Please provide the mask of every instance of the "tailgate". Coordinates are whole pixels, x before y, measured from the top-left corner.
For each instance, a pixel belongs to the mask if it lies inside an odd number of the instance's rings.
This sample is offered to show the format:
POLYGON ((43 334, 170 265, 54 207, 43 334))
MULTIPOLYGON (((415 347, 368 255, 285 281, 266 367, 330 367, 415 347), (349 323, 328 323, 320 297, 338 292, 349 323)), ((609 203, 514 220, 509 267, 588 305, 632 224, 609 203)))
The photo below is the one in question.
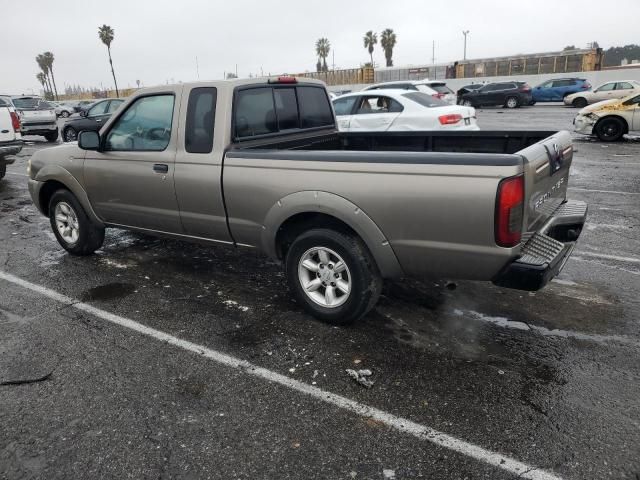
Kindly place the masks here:
POLYGON ((524 232, 535 232, 546 222, 566 199, 566 194, 573 151, 570 134, 566 131, 561 131, 519 152, 524 158, 525 178, 525 193, 524 232))
POLYGON ((16 139, 12 121, 10 114, 9 107, 0 107, 0 142, 12 141, 16 139))
POLYGON ((55 111, 51 110, 25 110, 27 109, 19 111, 21 112, 21 123, 25 124, 37 122, 51 122, 55 121, 55 111))

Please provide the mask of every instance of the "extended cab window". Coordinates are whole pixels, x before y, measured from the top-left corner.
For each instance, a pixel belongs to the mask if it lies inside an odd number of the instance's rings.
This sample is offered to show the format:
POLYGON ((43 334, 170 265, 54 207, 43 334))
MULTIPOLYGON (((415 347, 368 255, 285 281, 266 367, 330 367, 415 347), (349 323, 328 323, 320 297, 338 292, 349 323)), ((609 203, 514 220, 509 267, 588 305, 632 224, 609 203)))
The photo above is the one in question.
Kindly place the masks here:
POLYGON ((289 87, 277 87, 265 86, 256 88, 242 89, 237 92, 235 100, 234 126, 236 138, 244 138, 274 133, 299 128, 310 128, 334 125, 334 119, 329 99, 324 88, 303 86, 289 87))
POLYGON ((124 113, 119 117, 107 135, 105 143, 105 150, 116 151, 162 151, 168 146, 171 135, 174 101, 174 96, 169 94, 146 96, 138 99, 128 107, 124 113))
POLYGON ((214 87, 203 87, 201 88, 195 88, 191 90, 188 103, 185 136, 185 150, 190 153, 211 153, 213 145, 215 116, 217 96, 217 89, 214 87))

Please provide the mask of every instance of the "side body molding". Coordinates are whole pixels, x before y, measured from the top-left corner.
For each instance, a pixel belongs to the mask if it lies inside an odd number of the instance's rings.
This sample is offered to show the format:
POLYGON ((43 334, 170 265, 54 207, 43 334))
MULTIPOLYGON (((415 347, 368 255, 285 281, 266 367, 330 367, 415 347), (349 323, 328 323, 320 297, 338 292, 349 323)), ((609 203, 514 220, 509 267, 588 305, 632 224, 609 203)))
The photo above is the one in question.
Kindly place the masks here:
POLYGON ((264 220, 261 238, 263 251, 273 258, 277 258, 276 236, 281 225, 292 216, 302 213, 321 213, 333 216, 351 227, 363 240, 372 254, 383 277, 390 278, 403 276, 403 272, 392 248, 383 233, 371 218, 354 204, 341 196, 321 191, 301 191, 286 196, 279 200, 268 212, 264 220))

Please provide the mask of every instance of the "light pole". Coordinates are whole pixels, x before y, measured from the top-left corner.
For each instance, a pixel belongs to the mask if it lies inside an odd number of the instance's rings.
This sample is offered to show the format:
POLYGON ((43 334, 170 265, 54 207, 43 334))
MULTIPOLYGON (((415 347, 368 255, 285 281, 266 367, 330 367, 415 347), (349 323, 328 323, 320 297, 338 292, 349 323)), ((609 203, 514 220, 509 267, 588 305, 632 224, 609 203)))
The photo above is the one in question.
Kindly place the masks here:
POLYGON ((467 35, 471 32, 468 30, 463 30, 462 32, 464 36, 464 52, 463 59, 466 60, 467 44, 467 35))

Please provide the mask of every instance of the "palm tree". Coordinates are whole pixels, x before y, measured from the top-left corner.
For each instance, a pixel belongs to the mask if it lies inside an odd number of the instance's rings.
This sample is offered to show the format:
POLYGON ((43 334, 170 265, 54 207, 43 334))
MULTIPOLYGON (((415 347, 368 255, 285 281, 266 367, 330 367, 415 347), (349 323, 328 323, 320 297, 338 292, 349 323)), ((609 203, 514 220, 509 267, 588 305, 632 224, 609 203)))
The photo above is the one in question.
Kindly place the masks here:
POLYGON ((330 51, 330 43, 328 39, 323 37, 317 40, 316 45, 316 53, 319 58, 318 64, 320 64, 320 60, 322 60, 322 71, 327 72, 328 68, 326 61, 330 51))
POLYGON ((119 93, 115 74, 112 61, 110 50, 110 46, 114 38, 114 30, 108 25, 104 24, 103 26, 99 27, 98 32, 99 37, 103 44, 107 45, 109 60, 115 85, 116 95, 119 98, 119 93))
POLYGON ((55 78, 53 72, 53 63, 55 59, 54 55, 52 52, 46 51, 48 52, 44 52, 43 56, 45 60, 45 63, 50 74, 54 89, 55 94, 55 98, 57 101, 58 97, 57 88, 55 81, 55 78))
POLYGON ((48 95, 48 93, 46 83, 46 77, 44 73, 42 72, 38 72, 40 73, 36 74, 36 77, 38 81, 42 86, 45 93, 45 99, 48 95))
POLYGON ((374 64, 372 55, 374 50, 374 45, 377 44, 378 40, 377 38, 377 34, 372 31, 368 31, 367 33, 366 31, 364 38, 363 37, 364 43, 364 47, 369 50, 368 51, 370 55, 371 61, 371 65, 373 66, 374 64))
POLYGON ((381 33, 380 43, 384 51, 385 56, 386 60, 386 67, 393 67, 393 59, 392 61, 393 50, 397 42, 396 35, 392 29, 388 28, 381 33))
MULTIPOLYGON (((46 59, 44 54, 38 54, 35 59, 43 74, 45 79, 48 83, 49 91, 51 95, 51 99, 53 99, 53 91, 50 80, 49 76, 49 72, 46 59)), ((46 87, 45 89, 45 96, 47 96, 46 87)))

